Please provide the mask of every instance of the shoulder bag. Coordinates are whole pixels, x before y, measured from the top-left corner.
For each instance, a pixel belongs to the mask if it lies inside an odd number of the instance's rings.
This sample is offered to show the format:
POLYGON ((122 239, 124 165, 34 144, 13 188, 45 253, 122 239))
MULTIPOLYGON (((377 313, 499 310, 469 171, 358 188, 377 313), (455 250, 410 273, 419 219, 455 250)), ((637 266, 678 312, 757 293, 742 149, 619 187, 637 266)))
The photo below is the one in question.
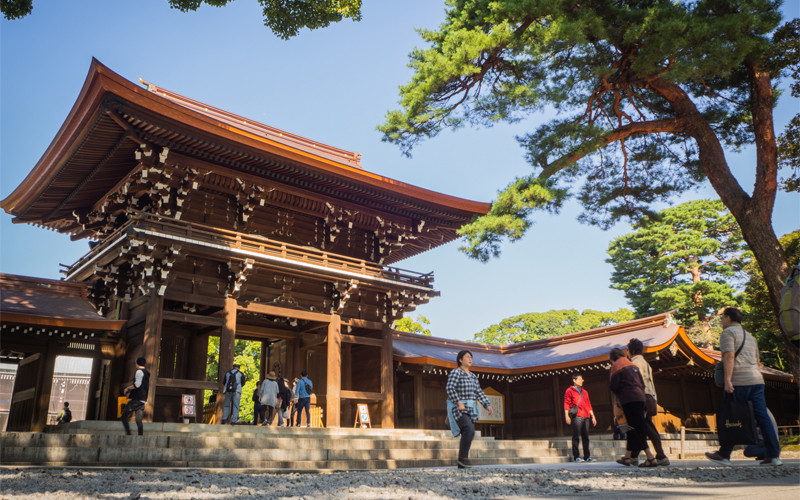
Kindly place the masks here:
MULTIPOLYGON (((716 363, 714 371, 714 382, 717 387, 724 387, 724 363, 722 359, 716 363)), ((747 333, 742 326, 743 339, 742 343, 739 347, 735 353, 734 360, 734 364, 736 359, 741 351, 746 341, 746 337, 747 333)))

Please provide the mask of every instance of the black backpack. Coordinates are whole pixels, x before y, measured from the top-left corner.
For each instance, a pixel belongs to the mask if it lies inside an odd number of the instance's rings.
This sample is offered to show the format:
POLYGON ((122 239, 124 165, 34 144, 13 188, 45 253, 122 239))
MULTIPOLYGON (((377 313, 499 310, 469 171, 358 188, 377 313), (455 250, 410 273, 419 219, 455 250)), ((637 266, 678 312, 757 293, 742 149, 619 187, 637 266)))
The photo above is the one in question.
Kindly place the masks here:
MULTIPOLYGON (((242 373, 238 370, 234 370, 229 371, 226 375, 227 379, 226 387, 225 388, 225 392, 236 392, 237 386, 236 373, 242 373)), ((242 385, 244 385, 244 377, 242 374, 242 385)))
POLYGON ((72 417, 71 410, 68 408, 64 408, 64 413, 60 421, 60 423, 67 423, 71 421, 72 417))

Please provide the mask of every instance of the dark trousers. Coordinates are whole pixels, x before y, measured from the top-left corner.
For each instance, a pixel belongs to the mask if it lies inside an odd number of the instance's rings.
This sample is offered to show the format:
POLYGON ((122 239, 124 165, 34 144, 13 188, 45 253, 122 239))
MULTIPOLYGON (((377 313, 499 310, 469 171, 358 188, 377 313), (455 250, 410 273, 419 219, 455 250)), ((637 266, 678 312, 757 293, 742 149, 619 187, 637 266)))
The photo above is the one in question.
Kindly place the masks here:
POLYGON ((589 429, 589 425, 590 419, 577 416, 571 419, 571 425, 573 430, 572 447, 573 458, 577 459, 580 457, 579 450, 579 441, 582 440, 584 460, 590 458, 589 429))
POLYGON ((258 402, 254 402, 254 414, 253 425, 258 425, 261 421, 263 424, 264 420, 263 413, 261 409, 262 405, 258 402))
POLYGON ((471 417, 467 414, 462 413, 456 421, 456 422, 461 432, 460 437, 459 452, 458 459, 468 459, 469 453, 475 432, 475 425, 471 417))
POLYGON ((272 406, 262 404, 259 409, 260 413, 260 418, 263 426, 271 425, 272 420, 274 416, 274 407, 272 406))
MULTIPOLYGON (((727 399, 735 396, 738 401, 751 401, 755 418, 758 425, 762 433, 767 458, 778 458, 780 455, 780 447, 778 441, 777 433, 769 417, 765 401, 764 390, 764 384, 744 386, 735 386, 733 395, 724 392, 724 398, 727 399)), ((727 443, 720 443, 719 455, 729 459, 734 445, 727 443)))
POLYGON ((310 397, 308 398, 299 398, 296 405, 297 411, 297 415, 296 426, 300 426, 303 410, 305 408, 307 425, 310 426, 310 397))
POLYGON ((142 421, 145 402, 130 400, 125 406, 122 412, 121 419, 127 435, 131 435, 129 424, 129 420, 132 413, 135 414, 135 419, 138 431, 138 435, 143 435, 143 421, 142 421))
POLYGON ((622 404, 623 411, 629 425, 634 427, 627 432, 627 445, 626 449, 631 452, 631 457, 636 457, 639 453, 647 448, 647 420, 645 416, 645 402, 636 401, 622 404))

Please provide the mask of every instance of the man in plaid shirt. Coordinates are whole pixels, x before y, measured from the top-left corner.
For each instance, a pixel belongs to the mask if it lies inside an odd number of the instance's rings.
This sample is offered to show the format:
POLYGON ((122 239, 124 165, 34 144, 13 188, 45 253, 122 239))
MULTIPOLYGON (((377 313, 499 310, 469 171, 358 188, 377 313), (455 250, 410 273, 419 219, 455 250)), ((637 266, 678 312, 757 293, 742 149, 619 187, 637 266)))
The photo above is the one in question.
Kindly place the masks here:
POLYGON ((461 438, 457 463, 458 468, 471 468, 468 457, 475 430, 475 423, 478 418, 478 412, 475 403, 477 399, 487 410, 490 416, 494 413, 488 399, 481 389, 476 376, 470 370, 473 360, 472 354, 468 351, 460 351, 457 356, 458 368, 450 372, 445 389, 448 397, 448 407, 451 408, 452 419, 460 430, 461 438))

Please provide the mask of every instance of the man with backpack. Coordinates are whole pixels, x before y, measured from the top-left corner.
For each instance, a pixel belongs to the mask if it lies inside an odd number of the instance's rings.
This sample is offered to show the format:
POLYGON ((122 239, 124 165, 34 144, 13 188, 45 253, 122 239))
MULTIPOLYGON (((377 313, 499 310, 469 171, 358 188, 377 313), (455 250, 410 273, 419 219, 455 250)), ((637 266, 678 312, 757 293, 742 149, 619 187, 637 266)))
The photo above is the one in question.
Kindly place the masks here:
POLYGON ((57 424, 60 425, 70 422, 72 419, 72 415, 71 411, 69 407, 69 402, 63 402, 63 408, 59 412, 57 416, 57 424))
POLYGON ((135 418, 139 436, 143 435, 143 412, 147 400, 149 389, 149 382, 150 374, 145 368, 146 359, 140 356, 136 361, 137 367, 135 374, 133 383, 124 389, 124 395, 130 399, 123 409, 121 419, 127 435, 131 434, 129 426, 129 420, 131 413, 135 414, 135 418))
POLYGON ((222 424, 230 423, 231 424, 240 424, 239 413, 239 409, 242 389, 246 381, 244 374, 239 370, 240 366, 238 363, 234 363, 231 370, 226 373, 224 377, 223 384, 225 397, 223 411, 222 424), (230 414, 230 420, 227 419, 230 414))
POLYGON ((310 420, 310 397, 313 392, 313 383, 307 377, 307 371, 303 370, 301 373, 301 377, 297 384, 296 391, 296 395, 298 399, 297 406, 297 415, 296 426, 300 427, 303 409, 305 408, 306 415, 307 427, 311 427, 310 420))

